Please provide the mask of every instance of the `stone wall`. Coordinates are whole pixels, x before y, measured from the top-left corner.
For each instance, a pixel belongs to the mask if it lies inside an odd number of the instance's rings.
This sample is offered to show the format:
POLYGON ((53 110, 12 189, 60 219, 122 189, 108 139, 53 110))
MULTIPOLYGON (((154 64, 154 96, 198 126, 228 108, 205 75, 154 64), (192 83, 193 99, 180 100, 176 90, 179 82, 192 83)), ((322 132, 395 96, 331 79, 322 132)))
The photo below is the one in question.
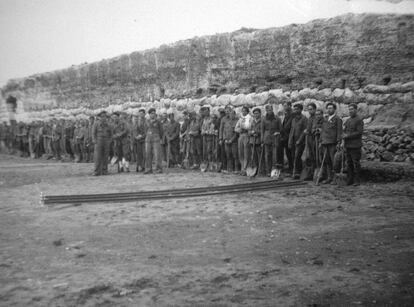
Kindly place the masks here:
POLYGON ((369 84, 386 84, 390 82, 406 82, 414 80, 414 15, 374 15, 370 14, 356 15, 348 14, 326 20, 315 20, 309 23, 262 30, 241 29, 235 32, 194 38, 153 49, 124 55, 114 58, 10 81, 2 89, 3 99, 11 94, 17 97, 24 111, 42 110, 46 109, 87 107, 93 109, 126 102, 154 101, 163 98, 194 98, 223 93, 248 93, 272 89, 279 89, 290 92, 306 88, 317 89, 346 89, 357 91, 369 84))

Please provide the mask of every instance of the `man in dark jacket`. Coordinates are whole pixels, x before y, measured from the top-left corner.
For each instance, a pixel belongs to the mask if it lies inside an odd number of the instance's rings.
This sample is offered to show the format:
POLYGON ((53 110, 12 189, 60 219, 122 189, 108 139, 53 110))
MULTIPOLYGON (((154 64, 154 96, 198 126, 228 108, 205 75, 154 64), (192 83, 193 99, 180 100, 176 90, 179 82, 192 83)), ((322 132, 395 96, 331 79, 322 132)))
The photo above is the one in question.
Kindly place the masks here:
POLYGON ((307 118, 302 114, 303 108, 302 104, 298 103, 294 105, 294 113, 293 111, 294 116, 292 120, 290 133, 289 138, 288 146, 291 151, 292 156, 294 161, 294 166, 292 175, 294 179, 300 179, 300 174, 302 170, 302 156, 305 146, 305 133, 307 126, 307 118))
POLYGON ((226 107, 226 116, 221 119, 219 133, 219 138, 221 147, 225 149, 226 157, 226 168, 222 167, 223 168, 222 172, 226 173, 227 172, 239 171, 238 146, 238 135, 235 130, 236 125, 238 121, 235 111, 230 108, 231 107, 226 107))
POLYGON ((326 155, 325 162, 327 174, 328 175, 327 179, 322 182, 326 184, 331 183, 333 179, 334 173, 333 164, 334 166, 334 158, 335 154, 341 143, 342 139, 342 121, 336 114, 336 105, 331 102, 326 105, 327 113, 328 113, 324 120, 322 125, 321 138, 321 143, 323 155, 326 155))
MULTIPOLYGON (((258 167, 260 163, 262 144, 262 135, 261 137, 262 129, 262 125, 261 112, 260 108, 255 108, 253 111, 253 118, 252 122, 251 127, 248 133, 249 137, 249 141, 251 148, 250 152, 253 156, 253 162, 249 157, 248 165, 251 167, 258 167)), ((258 175, 262 171, 258 168, 258 175)))
POLYGON ((104 110, 97 115, 99 119, 94 124, 92 132, 92 136, 94 147, 94 171, 93 175, 96 176, 102 175, 106 175, 108 171, 107 170, 109 151, 110 144, 112 138, 113 130, 112 126, 108 123, 107 118, 107 114, 104 110))
POLYGON ((280 143, 280 135, 282 128, 282 124, 280 118, 274 114, 272 105, 269 104, 265 106, 266 113, 262 121, 262 133, 261 131, 262 139, 262 143, 264 147, 265 153, 265 163, 266 175, 270 177, 272 167, 277 167, 281 169, 282 165, 277 165, 277 148, 280 143))
POLYGON ((163 128, 163 124, 157 118, 156 109, 152 108, 148 111, 150 118, 146 121, 145 136, 146 134, 145 145, 146 149, 145 166, 145 170, 144 174, 149 174, 153 172, 152 167, 153 160, 155 160, 156 167, 155 172, 158 173, 162 173, 161 158, 161 140, 164 135, 163 128))
POLYGON ((135 150, 134 151, 136 154, 136 164, 137 162, 136 171, 139 172, 144 171, 145 165, 145 109, 140 109, 138 113, 138 117, 135 122, 133 128, 133 134, 132 132, 134 142, 134 146, 135 150))
POLYGON ((307 127, 305 132, 306 138, 306 146, 308 146, 308 152, 309 154, 308 159, 311 161, 312 165, 313 170, 317 167, 316 162, 316 141, 315 136, 312 132, 312 128, 317 119, 315 113, 316 115, 316 105, 312 102, 307 105, 307 109, 309 114, 309 117, 307 123, 307 127))
POLYGON ((362 136, 364 124, 362 119, 357 115, 357 104, 350 104, 348 108, 350 117, 344 124, 344 132, 342 137, 344 141, 344 146, 346 151, 347 165, 347 171, 348 177, 347 184, 356 186, 360 184, 360 172, 361 168, 360 164, 362 143, 362 136))
POLYGON ((167 125, 166 124, 165 138, 167 145, 167 157, 169 156, 170 161, 167 161, 167 165, 172 166, 177 166, 177 165, 179 161, 179 142, 180 128, 180 124, 176 121, 175 120, 174 113, 169 113, 171 114, 168 114, 169 121, 167 125), (169 155, 168 154, 168 148, 169 150, 169 155))
POLYGON ((278 163, 283 169, 284 161, 284 154, 286 154, 288 161, 288 169, 287 174, 291 174, 293 170, 293 159, 291 151, 288 145, 290 131, 291 129, 291 125, 293 117, 291 103, 286 101, 283 105, 284 111, 284 117, 282 123, 282 127, 280 143, 278 147, 278 151, 277 156, 279 160, 278 163))

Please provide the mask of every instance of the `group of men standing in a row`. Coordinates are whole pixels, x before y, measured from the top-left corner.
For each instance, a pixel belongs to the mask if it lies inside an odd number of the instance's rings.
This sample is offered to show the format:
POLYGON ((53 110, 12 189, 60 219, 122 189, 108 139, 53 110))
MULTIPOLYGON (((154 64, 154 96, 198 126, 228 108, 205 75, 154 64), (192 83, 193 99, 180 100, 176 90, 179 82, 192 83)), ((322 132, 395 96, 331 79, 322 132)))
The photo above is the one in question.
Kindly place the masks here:
POLYGON ((92 128, 94 124, 94 117, 92 116, 88 119, 69 120, 61 119, 52 119, 48 121, 35 121, 29 124, 21 122, 18 123, 14 122, 10 125, 5 122, 0 125, 0 152, 12 154, 16 154, 22 157, 40 158, 60 160, 73 160, 76 162, 93 162, 93 156, 94 146, 92 142, 92 128))
POLYGON ((308 118, 303 115, 303 105, 299 103, 292 106, 289 102, 284 103, 282 114, 275 114, 270 100, 263 115, 260 108, 254 108, 251 113, 249 107, 243 107, 241 114, 238 118, 234 109, 229 106, 219 110, 219 114, 210 114, 209 107, 202 107, 199 112, 184 112, 184 118, 181 124, 176 121, 173 113, 157 115, 155 109, 149 109, 147 119, 145 110, 141 109, 130 123, 125 113, 109 115, 102 111, 92 129, 92 141, 95 146, 95 166, 94 175, 106 174, 109 159, 118 166, 118 171, 129 171, 129 162, 134 159, 137 164, 136 171, 145 173, 162 173, 162 160, 169 167, 173 166, 200 169, 201 165, 216 162, 220 167, 220 172, 246 175, 249 167, 258 168, 259 174, 270 176, 273 170, 283 171, 286 175, 299 178, 303 168, 303 159, 314 169, 319 168, 323 165, 325 176, 323 183, 332 183, 335 171, 335 155, 338 150, 344 150, 346 156, 348 175, 348 184, 359 184, 363 125, 363 120, 357 116, 357 105, 349 104, 349 118, 344 124, 336 112, 336 106, 333 102, 326 105, 326 114, 313 103, 307 104, 308 118))

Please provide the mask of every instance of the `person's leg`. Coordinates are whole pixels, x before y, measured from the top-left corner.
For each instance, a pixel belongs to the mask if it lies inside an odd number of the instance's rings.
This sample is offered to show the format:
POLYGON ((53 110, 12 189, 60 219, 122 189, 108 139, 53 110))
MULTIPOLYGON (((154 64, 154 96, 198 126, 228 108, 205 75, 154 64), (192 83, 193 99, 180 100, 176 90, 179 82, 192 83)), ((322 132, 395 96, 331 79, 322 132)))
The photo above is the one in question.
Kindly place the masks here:
POLYGON ((225 169, 229 172, 233 172, 234 168, 233 167, 233 163, 232 148, 232 144, 225 144, 225 148, 227 159, 227 169, 225 169))
POLYGON ((347 169, 347 185, 349 185, 353 184, 355 175, 354 172, 354 165, 352 157, 352 149, 347 149, 346 151, 347 169))
POLYGON ((295 153, 294 151, 295 157, 294 156, 295 161, 295 173, 296 177, 300 176, 303 167, 302 164, 302 156, 304 149, 304 144, 299 144, 301 145, 295 146, 295 153))
POLYGON ((242 135, 244 136, 243 141, 243 152, 244 160, 243 158, 244 166, 244 170, 246 170, 250 162, 249 160, 251 159, 251 144, 249 143, 249 139, 247 135, 242 135))
POLYGON ((242 172, 245 171, 244 166, 244 156, 243 135, 241 135, 238 140, 238 152, 239 162, 241 166, 241 170, 242 172))
POLYGON ((110 145, 111 141, 109 139, 105 139, 103 142, 102 147, 103 145, 102 152, 102 160, 101 162, 102 174, 105 175, 108 173, 108 161, 109 157, 110 145))
POLYGON ((273 151, 272 144, 265 144, 264 146, 265 154, 264 152, 265 160, 265 174, 268 175, 271 173, 272 165, 272 157, 273 151))
POLYGON ((145 172, 151 172, 152 170, 152 160, 153 142, 153 137, 151 136, 147 136, 147 138, 145 142, 145 172))
POLYGON ((284 149, 288 162, 288 171, 286 171, 290 174, 292 174, 294 166, 294 159, 293 154, 291 150, 288 146, 288 141, 284 141, 283 144, 284 149))
POLYGON ((101 175, 102 173, 102 160, 103 156, 102 151, 102 141, 100 140, 99 139, 95 145, 95 149, 94 154, 95 152, 94 163, 94 175, 101 175))
POLYGON ((156 170, 159 172, 163 171, 162 170, 161 149, 160 144, 160 140, 159 138, 155 138, 154 141, 154 146, 153 144, 154 150, 154 157, 156 164, 156 170))
POLYGON ((360 180, 361 166, 360 162, 362 154, 361 148, 355 148, 354 150, 353 148, 351 153, 354 171, 354 185, 358 185, 360 184, 360 180))

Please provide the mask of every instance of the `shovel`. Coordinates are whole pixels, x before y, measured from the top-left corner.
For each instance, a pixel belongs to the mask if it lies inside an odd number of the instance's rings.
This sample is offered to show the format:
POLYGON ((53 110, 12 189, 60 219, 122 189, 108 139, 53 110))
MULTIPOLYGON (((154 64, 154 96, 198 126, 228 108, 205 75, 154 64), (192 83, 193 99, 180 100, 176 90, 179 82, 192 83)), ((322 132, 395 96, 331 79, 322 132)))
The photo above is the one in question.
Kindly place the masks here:
POLYGON ((190 139, 187 143, 186 141, 186 155, 184 160, 183 161, 183 167, 184 169, 188 169, 190 168, 189 161, 189 149, 191 140, 190 139))
POLYGON ((262 163, 264 156, 263 157, 264 151, 264 145, 262 145, 260 157, 259 161, 258 172, 259 176, 260 175, 262 168, 261 170, 262 163))
MULTIPOLYGON (((274 166, 272 167, 271 174, 271 178, 278 180, 280 177, 281 171, 276 165, 277 161, 274 161, 273 164, 274 166)), ((278 148, 280 145, 280 134, 277 134, 275 137, 275 147, 274 149, 277 153, 278 148)))
POLYGON ((256 137, 254 137, 254 141, 253 142, 251 158, 249 167, 247 167, 246 172, 246 173, 248 177, 252 177, 256 175, 257 171, 257 167, 253 167, 254 157, 255 151, 255 147, 256 137))
POLYGON ((213 135, 213 147, 214 157, 214 161, 210 163, 210 167, 209 170, 213 172, 217 172, 218 168, 217 159, 217 150, 216 135, 213 135))
MULTIPOLYGON (((213 172, 215 171, 215 166, 216 166, 214 161, 210 161, 209 159, 208 164, 208 171, 213 172)), ((213 135, 213 151, 214 153, 215 143, 215 138, 213 135)))
POLYGON ((347 176, 344 172, 345 166, 345 154, 343 150, 342 149, 340 153, 341 155, 341 168, 340 173, 336 173, 334 177, 334 179, 335 183, 339 186, 346 186, 347 184, 347 176))
POLYGON ((316 179, 320 170, 320 166, 319 164, 320 160, 319 151, 319 141, 317 135, 315 138, 315 153, 316 167, 313 174, 313 179, 316 183, 316 179))
POLYGON ((169 168, 170 164, 170 143, 171 142, 167 141, 167 156, 166 160, 167 158, 166 164, 166 168, 169 168))
POLYGON ((217 143, 217 148, 215 153, 216 157, 217 168, 216 170, 217 172, 221 172, 222 168, 222 165, 221 156, 219 161, 218 157, 218 149, 219 147, 222 154, 224 145, 219 143, 217 143))
POLYGON ((325 150, 322 161, 320 168, 315 170, 315 172, 317 171, 316 181, 316 185, 319 185, 319 182, 322 177, 322 174, 325 161, 327 153, 327 150, 325 150))
POLYGON ((206 144, 205 137, 203 134, 203 160, 201 164, 200 163, 200 168, 201 172, 206 172, 208 168, 208 163, 205 158, 206 144))

